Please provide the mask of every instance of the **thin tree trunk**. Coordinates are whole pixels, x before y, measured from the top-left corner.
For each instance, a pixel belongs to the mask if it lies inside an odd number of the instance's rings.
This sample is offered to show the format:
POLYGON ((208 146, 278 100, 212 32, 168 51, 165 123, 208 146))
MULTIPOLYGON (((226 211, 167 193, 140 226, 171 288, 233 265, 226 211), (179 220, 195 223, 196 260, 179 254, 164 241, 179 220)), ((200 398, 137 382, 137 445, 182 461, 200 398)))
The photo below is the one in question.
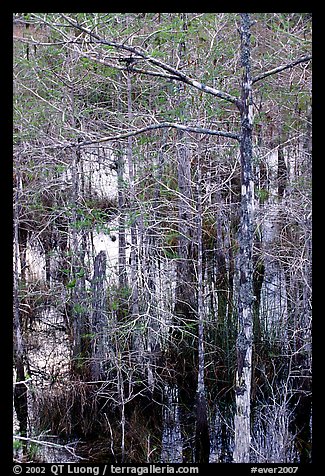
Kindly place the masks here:
MULTIPOLYGON (((26 437, 27 435, 28 412, 27 397, 27 388, 25 383, 24 350, 24 345, 21 331, 21 327, 19 307, 19 296, 18 292, 19 286, 19 273, 18 269, 19 251, 19 198, 20 198, 19 191, 20 186, 19 173, 17 170, 17 177, 14 212, 14 273, 14 321, 13 325, 14 335, 14 361, 16 372, 16 381, 14 389, 14 405, 19 423, 20 436, 26 437)), ((22 449, 25 453, 25 444, 22 449)))
MULTIPOLYGON (((72 189, 72 200, 73 206, 72 210, 71 233, 71 247, 72 255, 70 285, 71 293, 71 314, 73 335, 72 362, 72 372, 83 380, 88 378, 88 370, 86 367, 86 363, 90 356, 91 351, 90 346, 89 339, 85 337, 89 332, 89 320, 86 307, 85 266, 86 239, 84 230, 78 230, 79 221, 81 217, 78 211, 78 206, 83 190, 80 185, 82 183, 80 179, 81 175, 81 162, 82 158, 79 146, 73 154, 71 167, 72 189)), ((75 114, 75 93, 73 80, 71 80, 71 87, 68 93, 67 99, 69 111, 69 126, 75 130, 78 126, 75 114)), ((74 76, 74 70, 73 55, 71 55, 68 66, 72 79, 74 76)))
POLYGON ((278 148, 278 155, 277 172, 278 198, 282 198, 286 196, 286 191, 288 183, 288 172, 285 160, 283 147, 282 143, 284 138, 284 134, 281 134, 281 129, 279 132, 280 142, 281 142, 278 148))
MULTIPOLYGON (((72 354, 73 358, 72 365, 72 369, 75 374, 81 376, 82 379, 87 378, 87 374, 85 366, 86 362, 90 355, 89 341, 84 337, 89 331, 89 322, 87 316, 87 311, 85 307, 86 301, 85 276, 85 243, 84 236, 80 236, 77 230, 78 221, 80 217, 77 211, 79 192, 79 173, 78 168, 80 157, 80 150, 78 149, 73 158, 72 171, 73 194, 72 227, 71 231, 72 237, 72 258, 70 283, 71 291, 71 308, 73 336, 73 347, 72 354)), ((82 230, 80 233, 84 233, 82 230)))
POLYGON ((24 284, 26 282, 27 268, 27 252, 28 234, 29 236, 28 230, 24 227, 26 227, 26 225, 22 225, 18 227, 18 238, 19 246, 20 260, 21 276, 21 280, 24 284))
POLYGON ((106 251, 102 251, 95 257, 94 272, 91 289, 92 293, 92 309, 91 332, 92 350, 91 373, 91 378, 94 380, 99 380, 102 375, 102 366, 104 359, 104 352, 107 344, 105 341, 105 326, 106 322, 105 307, 105 286, 104 286, 106 275, 106 251))
MULTIPOLYGON (((190 227, 191 219, 191 213, 187 202, 190 198, 191 182, 191 176, 189 154, 186 145, 181 145, 178 154, 178 190, 180 196, 178 202, 178 225, 179 231, 178 242, 177 279, 176 288, 175 315, 187 319, 193 318, 194 297, 193 288, 193 282, 192 278, 193 272, 191 258, 191 231, 190 227)), ((184 134, 180 132, 179 134, 180 138, 184 134)))
MULTIPOLYGON (((131 249, 130 257, 131 271, 131 285, 132 287, 131 294, 132 316, 135 317, 139 315, 138 287, 137 278, 137 239, 136 226, 137 220, 136 216, 135 201, 134 176, 134 167, 132 147, 132 137, 128 137, 127 157, 128 163, 128 168, 130 191, 130 205, 129 209, 130 215, 131 249)), ((127 72, 127 92, 128 114, 128 119, 130 125, 132 121, 132 95, 131 72, 127 72)))
POLYGON ((203 284, 203 250, 202 227, 202 207, 201 176, 200 152, 199 150, 197 169, 198 176, 197 179, 197 230, 198 252, 197 266, 198 284, 197 304, 198 312, 198 372, 197 395, 197 410, 196 433, 196 462, 201 463, 208 463, 210 450, 209 431, 207 413, 207 405, 205 391, 204 373, 205 365, 204 332, 204 307, 203 284))
POLYGON ((237 354, 236 389, 235 439, 235 444, 233 456, 234 462, 249 463, 251 432, 251 399, 252 354, 253 334, 253 302, 252 257, 253 235, 253 222, 254 212, 253 208, 254 192, 254 185, 252 171, 252 89, 250 47, 250 31, 251 23, 249 14, 243 13, 241 17, 241 58, 243 70, 241 117, 241 141, 240 145, 241 167, 241 218, 239 242, 240 247, 239 254, 239 277, 238 334, 236 346, 237 354))
MULTIPOLYGON (((178 190, 179 194, 178 207, 178 225, 179 229, 178 244, 177 277, 175 303, 175 315, 187 319, 195 318, 194 312, 195 306, 195 296, 193 279, 192 246, 192 232, 191 227, 192 213, 189 206, 189 202, 191 198, 191 176, 190 155, 186 136, 182 130, 177 135, 179 143, 177 154, 178 164, 178 190)), ((185 62, 186 56, 186 45, 184 41, 179 44, 178 52, 178 56, 180 63, 185 62)), ((185 100, 185 90, 184 85, 179 85, 179 90, 178 103, 181 105, 185 100)), ((181 14, 183 22, 183 31, 187 32, 187 13, 181 14)), ((183 104, 181 108, 184 118, 186 114, 186 108, 183 104)))
MULTIPOLYGON (((126 307, 122 301, 122 294, 125 293, 128 281, 126 266, 126 245, 125 210, 126 201, 125 194, 125 184, 124 179, 125 163, 123 150, 121 144, 117 144, 117 182, 118 204, 118 209, 119 213, 118 218, 118 275, 119 288, 121 292, 119 297, 121 304, 121 314, 123 314, 123 309, 126 307)), ((121 90, 119 93, 117 108, 119 113, 122 114, 121 90)))
POLYGON ((124 291, 128 283, 127 279, 126 264, 126 247, 125 224, 125 218, 124 175, 124 161, 123 154, 121 150, 118 151, 117 170, 118 192, 118 207, 119 211, 118 226, 118 255, 119 289, 124 291))

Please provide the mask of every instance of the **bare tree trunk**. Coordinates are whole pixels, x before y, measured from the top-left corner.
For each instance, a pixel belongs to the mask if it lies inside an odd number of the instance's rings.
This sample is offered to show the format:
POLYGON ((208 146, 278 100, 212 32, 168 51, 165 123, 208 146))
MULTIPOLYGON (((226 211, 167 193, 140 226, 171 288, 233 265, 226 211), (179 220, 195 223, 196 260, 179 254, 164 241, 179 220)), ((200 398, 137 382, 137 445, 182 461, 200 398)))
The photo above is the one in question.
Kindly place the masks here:
MULTIPOLYGON (((24 350, 24 345, 21 331, 21 327, 19 307, 19 296, 18 292, 19 286, 19 274, 18 269, 19 251, 19 204, 20 194, 19 195, 20 184, 19 173, 17 169, 17 176, 15 200, 14 213, 14 287, 14 321, 13 325, 14 335, 14 361, 16 372, 16 381, 14 389, 14 405, 19 423, 20 436, 26 437, 27 435, 28 412, 27 399, 27 388, 25 383, 24 350)), ((23 448, 25 452, 25 445, 23 448)))
MULTIPOLYGON (((189 202, 191 199, 191 191, 192 185, 191 176, 190 155, 189 150, 184 132, 180 131, 177 135, 179 142, 177 154, 178 176, 178 190, 179 194, 178 207, 179 232, 178 241, 177 281, 176 286, 175 314, 185 319, 194 318, 195 299, 195 295, 193 283, 192 242, 192 232, 191 227, 192 213, 189 206, 189 202)), ((179 44, 178 53, 179 61, 185 61, 186 55, 186 45, 184 41, 179 44)), ((179 85, 179 92, 178 103, 184 102, 185 96, 185 89, 183 85, 179 85)), ((187 31, 187 13, 181 14, 183 22, 183 31, 187 31)), ((185 115, 186 111, 184 105, 181 112, 185 115)))
POLYGON ((233 456, 234 462, 249 462, 251 434, 251 400, 252 353, 253 337, 253 298, 252 261, 254 202, 254 185, 252 171, 252 87, 250 49, 250 31, 251 23, 249 14, 243 13, 241 17, 241 58, 243 70, 241 117, 241 141, 240 145, 241 167, 241 220, 239 242, 240 247, 239 254, 238 334, 236 346, 237 354, 236 391, 235 440, 235 444, 233 456))
MULTIPOLYGON (((129 211, 130 215, 131 247, 130 259, 131 263, 131 285, 132 287, 131 294, 132 316, 135 317, 139 315, 139 301, 138 294, 137 271, 137 252, 138 248, 137 239, 136 226, 137 220, 136 216, 135 201, 134 176, 134 167, 132 147, 132 137, 128 137, 127 155, 130 192, 130 204, 129 211)), ((127 92, 128 114, 128 118, 129 124, 131 124, 132 118, 132 95, 131 72, 128 71, 127 76, 127 92)))
POLYGON ((207 412, 207 405, 205 391, 204 373, 205 365, 204 332, 204 307, 203 284, 203 250, 202 227, 202 204, 201 181, 201 173, 200 152, 199 150, 197 165, 197 237, 198 247, 197 270, 198 281, 197 300, 198 322, 198 372, 197 395, 197 407, 196 411, 197 415, 196 426, 196 462, 201 463, 208 463, 210 450, 209 431, 207 412))
POLYGON ((29 234, 25 224, 18 226, 18 231, 19 249, 20 257, 21 277, 21 281, 25 283, 26 282, 27 270, 27 252, 28 236, 29 234))
MULTIPOLYGON (((83 379, 88 379, 88 370, 85 365, 90 356, 90 345, 89 340, 86 336, 89 332, 89 321, 86 307, 85 268, 86 239, 84 229, 79 231, 78 224, 81 217, 78 211, 78 205, 83 191, 80 185, 81 171, 81 161, 82 159, 80 147, 73 152, 71 168, 72 188, 72 200, 73 206, 72 210, 71 233, 71 250, 72 254, 71 269, 71 277, 68 286, 71 290, 71 314, 73 335, 72 362, 72 372, 83 379)), ((69 112, 69 125, 73 130, 78 127, 75 114, 75 100, 74 79, 72 79, 67 97, 68 108, 69 112)), ((74 78, 74 63, 73 53, 69 58, 68 70, 70 70, 71 77, 74 78)))
POLYGON ((105 289, 104 285, 106 276, 106 255, 105 251, 101 251, 95 258, 94 269, 94 273, 92 281, 92 308, 91 331, 92 348, 91 363, 91 378, 98 381, 102 375, 102 366, 104 359, 104 355, 105 347, 107 346, 105 328, 106 320, 105 307, 105 289))
POLYGON ((157 250, 159 243, 160 232, 158 223, 160 216, 159 208, 160 202, 160 184, 162 180, 163 156, 162 148, 157 155, 157 162, 155 165, 155 185, 153 199, 152 213, 150 213, 148 227, 144 247, 144 273, 146 281, 145 299, 148 304, 147 312, 150 317, 148 318, 147 341, 148 375, 148 387, 151 393, 154 391, 156 366, 156 357, 160 350, 159 321, 160 319, 159 302, 157 297, 156 276, 159 271, 159 254, 157 250))
POLYGON ((286 190, 288 181, 288 172, 287 167, 285 161, 283 147, 281 143, 278 148, 278 159, 277 172, 278 190, 278 194, 279 198, 283 198, 285 195, 286 190))
MULTIPOLYGON (((192 214, 189 208, 188 201, 191 197, 191 175, 189 153, 186 145, 181 144, 178 154, 178 189, 179 193, 178 210, 178 226, 179 230, 178 243, 177 278, 176 291, 175 314, 180 317, 188 319, 193 317, 194 292, 192 278, 193 272, 191 258, 191 252, 192 242, 191 237, 192 233, 191 228, 191 222, 192 214)), ((183 135, 182 131, 179 136, 183 135)))
MULTIPOLYGON (((126 265, 126 249, 125 208, 126 204, 124 175, 125 169, 125 162, 123 150, 121 144, 117 144, 117 162, 116 160, 117 168, 117 183, 118 205, 118 213, 119 211, 118 220, 118 276, 119 288, 122 292, 119 297, 122 301, 122 295, 125 291, 128 284, 126 265)), ((117 106, 119 113, 122 113, 121 90, 119 94, 117 106)), ((121 309, 121 314, 123 314, 123 309, 121 309)), ((121 301, 122 308, 124 306, 121 301)))
POLYGON ((119 287, 122 291, 127 285, 126 258, 126 247, 125 224, 125 208, 124 175, 124 160, 122 151, 118 149, 117 170, 118 192, 118 208, 119 212, 118 225, 118 271, 119 287))
POLYGON ((73 159, 72 170, 73 194, 73 200, 74 204, 72 212, 72 227, 71 231, 72 237, 72 252, 71 275, 70 282, 68 285, 71 289, 71 311, 73 335, 73 345, 72 354, 73 358, 72 367, 73 372, 83 378, 87 378, 85 365, 90 355, 89 340, 85 337, 89 331, 89 321, 87 315, 87 311, 85 307, 86 303, 85 274, 85 237, 79 235, 84 233, 84 231, 78 233, 77 229, 77 225, 79 218, 77 208, 79 193, 79 173, 78 168, 80 157, 80 150, 77 150, 73 159))

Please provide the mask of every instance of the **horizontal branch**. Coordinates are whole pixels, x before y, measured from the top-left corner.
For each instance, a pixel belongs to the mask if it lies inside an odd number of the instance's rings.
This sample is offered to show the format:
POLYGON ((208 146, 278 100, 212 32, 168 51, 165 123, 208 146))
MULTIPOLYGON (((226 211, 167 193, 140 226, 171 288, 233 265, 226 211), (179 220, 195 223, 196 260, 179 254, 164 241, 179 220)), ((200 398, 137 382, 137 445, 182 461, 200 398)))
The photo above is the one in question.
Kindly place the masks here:
POLYGON ((241 137, 237 134, 224 131, 214 130, 208 129, 201 127, 186 126, 181 124, 165 122, 166 123, 161 123, 149 125, 145 127, 135 130, 111 136, 102 137, 102 138, 75 143, 69 145, 65 145, 62 147, 71 147, 76 146, 81 147, 99 143, 118 140, 123 139, 141 134, 148 131, 157 129, 166 128, 173 128, 187 132, 189 132, 226 137, 239 141, 241 137))
POLYGON ((281 66, 277 67, 253 77, 252 82, 253 83, 254 83, 267 77, 285 70, 291 68, 300 63, 310 61, 312 58, 312 56, 306 56, 281 66))
POLYGON ((170 80, 180 80, 178 76, 173 75, 165 73, 147 70, 140 69, 137 67, 132 66, 134 65, 128 66, 122 66, 111 63, 106 60, 101 58, 97 56, 93 56, 84 52, 79 51, 80 55, 97 63, 99 63, 109 67, 124 71, 133 72, 140 74, 145 74, 151 76, 159 77, 170 80))
POLYGON ((240 99, 227 93, 204 84, 191 78, 184 73, 160 60, 149 55, 139 47, 135 47, 102 38, 89 29, 79 24, 64 14, 61 14, 69 23, 72 26, 88 34, 92 37, 97 39, 102 44, 116 48, 116 49, 126 51, 166 71, 172 75, 177 77, 179 81, 181 81, 201 91, 212 95, 232 103, 239 107, 240 107, 241 103, 240 99))

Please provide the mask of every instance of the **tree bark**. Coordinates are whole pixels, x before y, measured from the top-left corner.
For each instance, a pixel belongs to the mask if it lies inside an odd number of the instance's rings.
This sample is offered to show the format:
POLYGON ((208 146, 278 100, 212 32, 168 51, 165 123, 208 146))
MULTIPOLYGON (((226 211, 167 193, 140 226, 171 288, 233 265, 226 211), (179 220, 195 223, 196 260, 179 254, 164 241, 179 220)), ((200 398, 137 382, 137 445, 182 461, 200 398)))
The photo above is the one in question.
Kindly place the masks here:
POLYGON ((285 161, 283 147, 282 145, 279 145, 278 150, 278 167, 277 172, 278 190, 278 194, 279 198, 283 198, 285 195, 285 193, 288 181, 288 174, 287 167, 285 161))
POLYGON ((105 309, 105 289, 104 285, 106 276, 106 255, 105 251, 101 251, 95 258, 94 269, 94 273, 92 281, 92 311, 91 328, 92 350, 91 373, 92 380, 99 380, 102 375, 102 366, 104 359, 104 352, 107 347, 107 342, 105 342, 105 326, 106 322, 105 309))
POLYGON ((68 285, 71 289, 71 312, 73 335, 73 346, 72 353, 73 357, 72 366, 72 370, 75 375, 79 375, 82 379, 87 378, 86 363, 90 355, 89 339, 85 337, 89 331, 89 320, 87 316, 86 304, 85 271, 85 238, 83 229, 78 234, 77 225, 80 217, 77 211, 79 194, 79 171, 78 169, 80 157, 80 150, 77 150, 73 158, 72 171, 73 193, 73 200, 74 204, 72 212, 71 246, 72 252, 71 275, 68 285))
MULTIPOLYGON (((28 410, 27 393, 27 388, 25 383, 24 350, 23 335, 22 337, 19 306, 19 296, 18 292, 19 286, 19 281, 18 262, 20 253, 19 246, 19 202, 20 196, 19 192, 20 184, 19 174, 17 169, 17 177, 15 198, 14 217, 14 292, 14 320, 13 324, 14 338, 14 361, 16 372, 16 381, 14 389, 14 405, 19 423, 20 436, 27 437, 28 410)), ((25 451, 25 444, 22 449, 25 451)))
POLYGON ((117 170, 118 206, 119 213, 118 224, 118 260, 119 286, 120 290, 124 290, 128 283, 127 277, 126 264, 126 247, 125 224, 125 212, 124 171, 124 160, 122 151, 118 149, 117 170))
POLYGON ((240 146, 241 168, 241 219, 239 239, 239 285, 238 308, 238 334, 236 346, 237 354, 236 389, 235 444, 233 456, 234 462, 247 463, 249 461, 251 434, 251 426, 250 422, 251 414, 250 402, 251 390, 252 360, 253 328, 253 301, 252 260, 254 206, 254 184, 252 172, 252 81, 251 77, 250 40, 251 35, 250 31, 251 23, 249 14, 245 13, 241 15, 241 58, 243 70, 241 112, 241 137, 240 146))
MULTIPOLYGON (((139 302, 138 291, 137 272, 138 260, 137 255, 138 249, 136 225, 137 221, 136 215, 135 200, 134 176, 135 170, 133 158, 132 143, 132 137, 128 137, 127 153, 128 169, 130 192, 130 204, 129 208, 130 218, 131 246, 130 258, 131 276, 131 296, 132 316, 136 318, 139 314, 139 302)), ((132 91, 131 74, 128 70, 127 77, 127 94, 128 116, 129 125, 132 121, 132 91)))
POLYGON ((197 171, 198 175, 197 180, 197 232, 198 252, 197 265, 198 287, 197 293, 198 325, 198 372, 197 395, 197 406, 196 411, 197 415, 196 426, 196 462, 201 463, 208 463, 210 450, 209 429, 207 411, 207 405, 205 391, 205 382, 204 378, 205 364, 204 333, 204 307, 203 284, 203 247, 202 224, 202 203, 201 180, 200 150, 198 156, 197 171))
MULTIPOLYGON (((90 355, 90 350, 89 339, 85 337, 89 332, 89 320, 86 308, 85 263, 86 240, 85 231, 81 228, 79 232, 79 222, 82 217, 77 209, 83 192, 80 179, 82 174, 81 165, 82 156, 80 146, 72 154, 71 172, 72 186, 72 201, 73 205, 72 209, 71 232, 71 249, 72 253, 71 264, 71 273, 70 282, 68 286, 71 291, 71 315, 73 336, 72 359, 72 373, 84 380, 88 378, 88 369, 86 364, 90 355)), ((74 63, 75 59, 72 52, 69 54, 67 68, 71 75, 70 86, 67 93, 67 105, 69 113, 68 126, 74 130, 81 125, 76 121, 75 98, 75 85, 74 81, 75 77, 74 63)))
POLYGON ((178 255, 177 264, 177 277, 175 301, 175 315, 183 319, 190 319, 194 317, 193 312, 195 302, 193 288, 194 285, 193 280, 192 245, 192 232, 191 227, 192 213, 187 202, 191 199, 191 174, 189 154, 187 147, 182 144, 178 153, 178 189, 179 193, 178 206, 178 242, 177 251, 178 255))
MULTIPOLYGON (((178 245, 177 277, 175 311, 176 315, 186 319, 193 317, 193 308, 195 307, 193 287, 192 240, 192 232, 191 227, 192 213, 189 206, 189 202, 192 194, 191 168, 190 161, 190 154, 186 135, 181 130, 177 135, 179 142, 177 154, 178 192, 179 192, 178 209, 179 230, 178 245)), ((186 61, 186 46, 184 42, 180 42, 178 54, 180 61, 186 61)), ((184 85, 179 85, 179 93, 177 102, 180 106, 185 99, 185 90, 184 85)), ((186 31, 186 14, 183 15, 183 30, 186 31)), ((185 117, 187 107, 182 106, 182 113, 185 117)))

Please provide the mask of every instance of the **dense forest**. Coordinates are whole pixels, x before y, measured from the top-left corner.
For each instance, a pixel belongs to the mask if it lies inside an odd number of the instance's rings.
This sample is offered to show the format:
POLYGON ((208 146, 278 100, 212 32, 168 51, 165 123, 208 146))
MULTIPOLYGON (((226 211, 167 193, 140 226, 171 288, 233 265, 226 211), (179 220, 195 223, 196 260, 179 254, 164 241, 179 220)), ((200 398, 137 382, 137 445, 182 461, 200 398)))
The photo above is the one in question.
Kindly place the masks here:
POLYGON ((13 78, 14 152, 13 199, 14 460, 20 462, 81 461, 127 463, 311 463, 312 402, 311 397, 311 165, 312 149, 311 58, 312 22, 310 13, 14 13, 13 18, 13 78))

